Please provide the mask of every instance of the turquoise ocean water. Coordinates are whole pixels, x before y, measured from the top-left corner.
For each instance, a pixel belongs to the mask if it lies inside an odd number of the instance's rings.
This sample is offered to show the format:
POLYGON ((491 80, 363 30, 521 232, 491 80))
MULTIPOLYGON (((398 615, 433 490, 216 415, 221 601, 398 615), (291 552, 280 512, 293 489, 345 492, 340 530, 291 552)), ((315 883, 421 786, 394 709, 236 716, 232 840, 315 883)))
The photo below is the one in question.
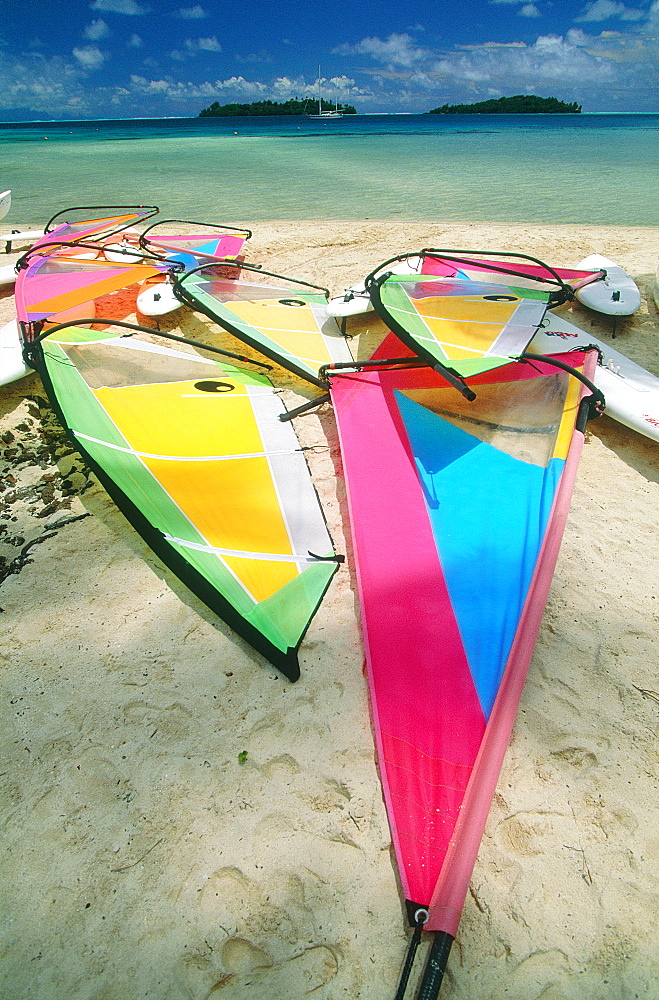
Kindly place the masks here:
POLYGON ((324 121, 296 117, 145 120, 0 124, 0 190, 12 189, 12 210, 3 223, 42 224, 58 210, 75 205, 152 203, 161 207, 161 217, 247 224, 269 219, 366 219, 659 226, 659 115, 466 115, 352 116, 324 121))

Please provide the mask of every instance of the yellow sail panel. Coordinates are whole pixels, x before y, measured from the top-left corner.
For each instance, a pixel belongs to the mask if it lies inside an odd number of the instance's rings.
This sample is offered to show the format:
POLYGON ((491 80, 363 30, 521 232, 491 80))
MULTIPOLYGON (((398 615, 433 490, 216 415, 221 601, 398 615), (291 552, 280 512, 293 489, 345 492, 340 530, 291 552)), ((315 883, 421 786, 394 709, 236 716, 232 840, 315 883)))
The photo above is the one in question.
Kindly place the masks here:
MULTIPOLYGON (((576 412, 579 406, 582 387, 580 382, 575 378, 571 378, 568 383, 565 402, 560 425, 555 444, 553 458, 566 459, 571 442, 576 419, 576 412)), ((579 366, 576 370, 583 371, 583 366, 579 366)))
MULTIPOLYGON (((182 461, 145 458, 144 463, 166 491, 194 525, 211 547, 234 552, 292 555, 291 546, 267 459, 263 457, 207 461, 182 461)), ((265 600, 299 574, 294 563, 249 559, 242 559, 240 580, 257 602, 265 600)))
POLYGON ((472 323, 434 319, 425 320, 434 339, 442 348, 447 358, 453 360, 477 357, 481 357, 487 354, 501 332, 501 325, 481 323, 476 324, 472 323))
POLYGON ((232 454, 261 453, 264 447, 246 387, 229 377, 224 377, 221 372, 215 378, 219 391, 209 392, 197 389, 194 381, 161 383, 95 390, 95 394, 123 435, 136 451, 159 455, 176 455, 184 458, 232 454), (221 401, 222 410, 220 419, 217 404, 221 401))
POLYGON ((251 554, 292 555, 291 542, 250 398, 244 385, 221 373, 214 383, 220 390, 212 393, 198 389, 194 381, 95 389, 95 394, 133 450, 205 540, 231 568, 257 603, 266 599, 299 574, 296 563, 254 559, 251 554), (250 554, 248 558, 226 557, 226 552, 250 554))
POLYGON ((224 560, 226 564, 254 598, 257 603, 268 599, 298 575, 297 567, 292 563, 259 560, 225 556, 224 560))
POLYGON ((331 357, 313 310, 307 303, 288 305, 278 300, 258 300, 256 301, 229 301, 224 304, 226 309, 233 313, 242 321, 254 327, 287 351, 315 366, 319 367, 332 361, 331 357))
POLYGON ((414 306, 449 359, 456 360, 486 355, 500 335, 503 327, 510 319, 518 305, 518 300, 501 302, 486 300, 477 296, 463 298, 462 297, 431 297, 414 300, 414 306))
POLYGON ((448 296, 430 296, 412 300, 421 315, 443 319, 465 321, 475 321, 504 324, 508 321, 519 305, 520 299, 508 295, 497 302, 493 297, 486 298, 476 295, 448 296))

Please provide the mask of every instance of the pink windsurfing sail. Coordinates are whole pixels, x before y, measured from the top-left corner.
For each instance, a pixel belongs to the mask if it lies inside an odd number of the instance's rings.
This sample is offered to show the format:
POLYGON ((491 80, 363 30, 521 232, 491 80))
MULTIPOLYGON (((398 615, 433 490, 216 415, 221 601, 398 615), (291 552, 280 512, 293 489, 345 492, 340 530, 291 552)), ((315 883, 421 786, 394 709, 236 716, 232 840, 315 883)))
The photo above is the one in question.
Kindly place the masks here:
MULTIPOLYGON (((412 924, 440 933, 442 947, 455 936, 470 877, 540 623, 558 550, 582 443, 586 386, 561 366, 568 362, 588 384, 597 356, 590 352, 525 363, 516 361, 468 380, 477 397, 469 403, 429 367, 383 368, 349 372, 329 371, 346 481, 375 737, 385 798, 400 877, 412 924)), ((392 335, 377 354, 382 358, 401 353, 392 335)))
POLYGON ((59 242, 76 242, 101 235, 107 236, 122 231, 138 223, 142 223, 157 213, 159 208, 152 206, 118 207, 95 206, 86 206, 78 208, 71 208, 60 211, 50 219, 46 226, 44 235, 35 246, 40 245, 44 246, 59 242), (93 213, 90 217, 87 213, 93 213))
POLYGON ((75 316, 70 314, 72 309, 88 305, 90 309, 79 314, 89 318, 94 300, 117 290, 165 272, 166 268, 160 264, 112 264, 106 261, 71 259, 61 256, 46 257, 38 256, 31 259, 27 266, 18 272, 15 291, 17 312, 19 321, 29 323, 45 319, 60 323, 75 316))
POLYGON ((573 290, 601 279, 604 273, 601 269, 592 270, 548 267, 544 263, 515 254, 485 254, 481 252, 462 252, 454 250, 424 249, 419 255, 421 273, 445 277, 465 278, 478 281, 496 281, 497 275, 501 277, 502 283, 524 286, 538 287, 538 284, 564 285, 573 290))
POLYGON ((205 263, 224 259, 235 260, 241 252, 245 243, 252 235, 251 230, 208 223, 188 222, 184 220, 172 220, 166 219, 153 224, 144 231, 140 238, 140 245, 145 249, 157 254, 165 252, 169 260, 181 263, 186 271, 205 263), (183 224, 196 227, 197 231, 173 235, 162 232, 164 226, 183 224))

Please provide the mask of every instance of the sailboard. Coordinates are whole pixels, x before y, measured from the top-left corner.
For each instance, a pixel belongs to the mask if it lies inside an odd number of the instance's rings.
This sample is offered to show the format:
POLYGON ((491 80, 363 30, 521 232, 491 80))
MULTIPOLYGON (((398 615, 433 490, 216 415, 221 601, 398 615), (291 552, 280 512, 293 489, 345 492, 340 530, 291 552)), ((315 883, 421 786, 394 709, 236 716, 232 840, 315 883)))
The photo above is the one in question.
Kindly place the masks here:
POLYGON ((367 312, 373 308, 366 284, 386 272, 425 274, 484 282, 514 284, 518 287, 545 288, 552 292, 556 304, 559 297, 572 298, 576 289, 602 279, 605 271, 598 269, 570 269, 551 266, 531 255, 496 251, 466 251, 427 248, 417 252, 398 255, 381 264, 365 281, 348 288, 343 294, 330 300, 330 314, 338 316, 347 316, 367 312))
POLYGON ((6 190, 0 194, 0 219, 4 218, 8 213, 11 207, 11 190, 6 190))
MULTIPOLYGON (((432 368, 421 366, 328 370, 346 481, 374 730, 384 794, 401 883, 417 944, 423 929, 436 933, 420 998, 436 997, 450 943, 455 936, 466 892, 547 598, 584 437, 585 411, 599 395, 590 381, 597 352, 587 352, 504 364, 469 379, 477 398, 467 403, 432 368), (578 378, 561 366, 575 366, 578 378)), ((386 341, 375 357, 385 358, 401 349, 386 341)), ((396 998, 402 998, 411 969, 412 951, 396 998)))
MULTIPOLYGON (((303 454, 291 425, 278 419, 285 409, 266 375, 168 346, 159 332, 117 322, 100 331, 83 322, 53 326, 28 343, 27 351, 68 434, 123 513, 165 564, 231 628, 292 681, 299 676, 298 649, 341 558, 336 556, 303 454)), ((227 352, 203 348, 217 356, 227 352)))
POLYGON ((219 268, 205 265, 190 271, 178 279, 174 287, 176 295, 186 304, 204 313, 239 339, 308 382, 326 388, 318 372, 325 365, 353 360, 350 349, 334 318, 327 314, 327 289, 259 269, 247 264, 226 262, 219 268))
POLYGON ((633 315, 641 306, 641 295, 638 287, 633 279, 624 269, 608 258, 599 254, 592 254, 581 261, 581 267, 602 268, 603 280, 596 285, 583 287, 577 290, 576 296, 582 304, 598 312, 615 317, 633 315))
POLYGON ((15 319, 0 328, 0 385, 5 385, 20 379, 34 371, 25 364, 22 352, 22 345, 17 322, 15 319))
POLYGON ((659 378, 613 348, 608 342, 595 338, 591 333, 576 326, 558 313, 549 312, 541 328, 536 334, 529 348, 532 352, 543 354, 593 346, 599 350, 599 360, 593 380, 606 397, 606 415, 627 427, 659 443, 659 378))

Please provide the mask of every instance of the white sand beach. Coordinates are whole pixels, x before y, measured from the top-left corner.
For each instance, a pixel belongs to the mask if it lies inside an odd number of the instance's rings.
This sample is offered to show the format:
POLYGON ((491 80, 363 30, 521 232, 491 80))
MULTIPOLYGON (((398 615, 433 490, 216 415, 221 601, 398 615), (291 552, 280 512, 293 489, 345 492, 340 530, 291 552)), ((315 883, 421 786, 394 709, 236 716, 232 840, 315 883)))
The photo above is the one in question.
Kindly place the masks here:
MULTIPOLYGON (((36 374, 0 389, 0 444, 3 468, 0 555, 10 570, 0 588, 0 913, 0 996, 5 1000, 382 1000, 393 997, 409 937, 374 756, 340 455, 330 406, 295 420, 337 550, 347 554, 301 646, 301 679, 292 686, 187 591, 146 547, 83 465, 56 422, 36 374)), ((590 423, 570 515, 543 623, 441 994, 448 1000, 621 1000, 656 996, 659 977, 659 445, 603 417, 590 423)), ((615 347, 659 375, 659 316, 650 291, 659 253, 659 229, 366 222, 274 222, 255 226, 247 258, 270 269, 324 285, 335 295, 393 254, 428 246, 529 252, 555 265, 572 266, 594 251, 612 258, 632 275, 644 294, 641 311, 617 324, 615 347)), ((612 323, 576 304, 563 309, 570 320, 608 342, 612 323)), ((183 308, 163 322, 164 329, 207 335, 209 325, 183 308)), ((314 393, 280 372, 291 405, 314 393)), ((0 326, 15 316, 12 289, 0 289, 0 326)), ((365 339, 382 335, 372 312, 353 327, 365 339)))

